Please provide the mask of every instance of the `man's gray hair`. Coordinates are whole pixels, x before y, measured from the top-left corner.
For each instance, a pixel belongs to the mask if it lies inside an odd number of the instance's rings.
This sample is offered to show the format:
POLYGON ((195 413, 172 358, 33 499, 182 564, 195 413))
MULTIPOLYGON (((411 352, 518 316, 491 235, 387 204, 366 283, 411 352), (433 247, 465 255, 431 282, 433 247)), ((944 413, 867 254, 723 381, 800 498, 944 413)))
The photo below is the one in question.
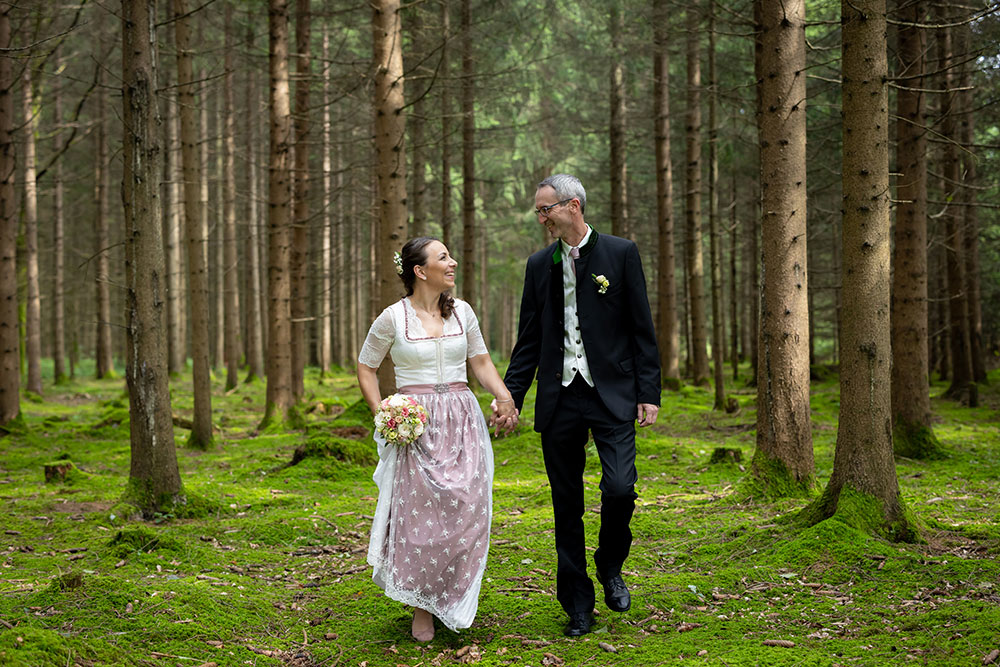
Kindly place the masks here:
POLYGON ((584 213, 586 204, 586 192, 583 185, 577 177, 569 174, 555 174, 546 178, 538 184, 537 189, 548 186, 553 188, 557 196, 558 200, 562 200, 574 198, 579 200, 580 204, 581 213, 584 213))

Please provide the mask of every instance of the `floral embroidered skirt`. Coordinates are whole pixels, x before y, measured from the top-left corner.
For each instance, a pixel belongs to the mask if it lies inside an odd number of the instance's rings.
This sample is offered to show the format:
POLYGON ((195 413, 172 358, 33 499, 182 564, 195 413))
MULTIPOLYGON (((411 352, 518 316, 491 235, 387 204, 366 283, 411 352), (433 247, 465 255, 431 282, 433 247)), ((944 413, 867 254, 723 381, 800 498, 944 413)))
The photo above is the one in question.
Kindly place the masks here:
POLYGON ((374 567, 373 580, 391 599, 430 611, 453 631, 469 627, 474 619, 488 551, 492 509, 493 456, 488 427, 475 395, 463 384, 442 385, 417 385, 400 388, 400 393, 414 396, 428 412, 428 427, 420 438, 406 447, 389 444, 376 434, 380 460, 372 478, 380 490, 369 543, 368 563, 374 567))

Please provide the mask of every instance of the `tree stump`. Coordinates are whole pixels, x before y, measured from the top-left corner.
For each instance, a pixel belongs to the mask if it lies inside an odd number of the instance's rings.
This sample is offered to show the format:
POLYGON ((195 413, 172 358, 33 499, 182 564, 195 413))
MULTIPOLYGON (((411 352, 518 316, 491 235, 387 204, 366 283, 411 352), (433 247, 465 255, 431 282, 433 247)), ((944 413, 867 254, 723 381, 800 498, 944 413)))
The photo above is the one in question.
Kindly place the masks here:
POLYGON ((710 461, 711 464, 726 462, 730 462, 739 463, 742 458, 741 450, 737 448, 716 447, 713 452, 710 461))
POLYGON ((44 474, 46 483, 59 482, 65 482, 70 474, 75 470, 74 464, 70 461, 63 460, 51 463, 44 464, 44 474))

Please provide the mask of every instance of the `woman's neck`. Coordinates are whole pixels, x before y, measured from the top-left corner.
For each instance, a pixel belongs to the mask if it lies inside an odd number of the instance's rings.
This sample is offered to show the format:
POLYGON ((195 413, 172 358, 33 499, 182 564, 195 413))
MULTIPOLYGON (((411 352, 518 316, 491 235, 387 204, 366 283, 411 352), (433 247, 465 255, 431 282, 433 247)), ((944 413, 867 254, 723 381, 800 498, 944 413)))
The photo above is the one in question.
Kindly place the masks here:
POLYGON ((440 294, 429 289, 423 288, 423 285, 416 285, 413 294, 409 296, 412 305, 429 313, 439 313, 438 305, 440 294))

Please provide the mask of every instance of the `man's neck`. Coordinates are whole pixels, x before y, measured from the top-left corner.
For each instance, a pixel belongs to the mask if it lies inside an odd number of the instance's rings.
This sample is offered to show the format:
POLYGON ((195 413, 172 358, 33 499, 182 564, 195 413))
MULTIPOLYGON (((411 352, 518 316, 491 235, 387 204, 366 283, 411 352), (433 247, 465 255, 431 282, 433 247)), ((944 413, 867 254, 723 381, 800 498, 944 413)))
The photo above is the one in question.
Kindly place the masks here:
POLYGON ((576 247, 580 245, 587 234, 589 227, 585 222, 581 221, 579 228, 576 226, 562 239, 569 247, 576 247))

